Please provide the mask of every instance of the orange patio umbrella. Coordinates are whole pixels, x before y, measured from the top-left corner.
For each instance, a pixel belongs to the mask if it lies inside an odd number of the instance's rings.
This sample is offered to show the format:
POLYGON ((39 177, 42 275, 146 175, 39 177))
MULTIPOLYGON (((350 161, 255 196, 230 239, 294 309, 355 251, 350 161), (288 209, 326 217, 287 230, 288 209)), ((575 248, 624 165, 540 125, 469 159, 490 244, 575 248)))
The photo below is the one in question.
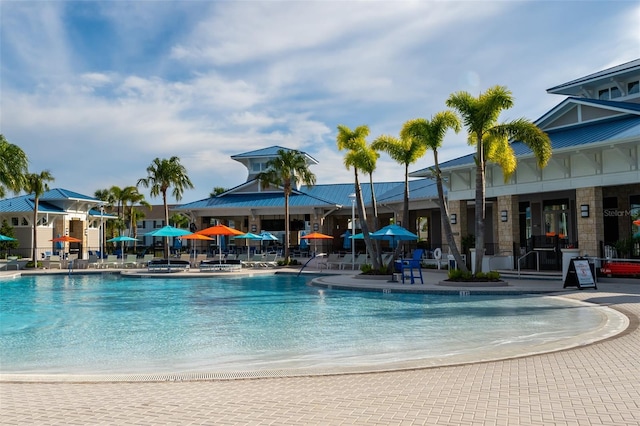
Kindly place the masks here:
MULTIPOLYGON (((213 240, 213 238, 200 234, 193 233, 191 234, 185 235, 178 238, 185 240, 213 240)), ((194 261, 196 257, 195 250, 191 250, 195 253, 193 253, 194 259, 194 261)))
POLYGON ((194 233, 207 236, 233 236, 242 235, 245 233, 230 227, 223 225, 219 224, 196 232, 194 233))
POLYGON ((79 243, 83 241, 80 239, 66 235, 64 236, 58 237, 50 240, 50 241, 55 242, 70 242, 79 243))
MULTIPOLYGON (((315 240, 332 239, 335 237, 324 234, 317 232, 313 232, 313 233, 299 237, 302 239, 315 240)), ((314 244, 314 252, 317 252, 317 247, 315 241, 314 244)))
MULTIPOLYGON (((230 227, 223 225, 219 224, 196 232, 195 234, 210 236, 233 236, 242 235, 245 233, 230 227)), ((222 246, 223 245, 219 244, 219 250, 220 256, 222 251, 222 246)))

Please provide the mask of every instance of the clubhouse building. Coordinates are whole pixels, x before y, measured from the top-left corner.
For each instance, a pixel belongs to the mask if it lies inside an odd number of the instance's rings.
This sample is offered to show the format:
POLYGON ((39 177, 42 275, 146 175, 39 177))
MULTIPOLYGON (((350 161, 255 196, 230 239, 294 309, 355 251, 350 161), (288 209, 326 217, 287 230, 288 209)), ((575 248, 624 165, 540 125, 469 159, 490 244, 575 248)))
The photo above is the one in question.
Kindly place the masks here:
MULTIPOLYGON (((553 157, 544 169, 539 168, 531 151, 519 141, 511 142, 518 161, 517 170, 506 183, 499 166, 487 164, 486 183, 486 269, 534 268, 560 270, 563 250, 571 249, 582 255, 605 257, 640 230, 633 222, 640 217, 640 58, 548 89, 549 94, 563 96, 563 100, 534 122, 551 137, 553 157)), ((247 168, 246 182, 213 197, 176 206, 171 211, 188 217, 193 229, 203 229, 220 222, 245 232, 270 231, 284 244, 284 197, 281 189, 263 189, 255 178, 282 147, 275 146, 231 156, 247 168)), ((333 240, 318 241, 316 246, 324 251, 346 250, 345 236, 360 231, 354 207, 353 182, 342 184, 322 184, 296 187, 290 197, 290 245, 296 253, 306 250, 303 234, 316 231, 333 236, 333 240)), ((82 253, 98 245, 97 229, 101 224, 100 200, 61 190, 56 195, 44 197, 38 223, 39 240, 51 244, 48 240, 68 230, 83 241, 82 253)), ((465 252, 473 246, 475 181, 474 155, 470 154, 440 164, 445 177, 450 219, 458 246, 465 252)), ((418 234, 420 241, 410 243, 431 250, 440 248, 447 253, 446 239, 443 235, 436 186, 427 168, 410 172, 410 222, 401 225, 418 234)), ((403 181, 373 183, 381 226, 400 221, 402 213, 403 181)), ((0 219, 6 219, 13 226, 23 248, 21 228, 32 229, 28 195, 0 201, 0 219)), ((250 247, 246 241, 195 242, 196 250, 210 252, 215 249, 235 250, 250 247)), ((361 183, 369 220, 372 216, 371 188, 366 178, 361 183)), ((636 239, 627 253, 617 253, 621 257, 640 257, 640 247, 636 239)), ((138 236, 150 231, 148 224, 138 223, 138 236)), ((303 152, 312 172, 317 160, 303 152)), ((365 252, 362 242, 355 241, 357 250, 365 252)))

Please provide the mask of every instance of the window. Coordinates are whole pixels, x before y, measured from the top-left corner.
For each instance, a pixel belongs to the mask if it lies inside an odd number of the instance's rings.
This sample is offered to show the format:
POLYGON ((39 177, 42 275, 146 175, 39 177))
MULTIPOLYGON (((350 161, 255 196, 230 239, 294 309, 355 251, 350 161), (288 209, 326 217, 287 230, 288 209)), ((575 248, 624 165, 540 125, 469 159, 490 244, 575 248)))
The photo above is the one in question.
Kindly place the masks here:
POLYGON ((609 98, 609 89, 598 90, 598 99, 601 100, 608 100, 609 98))
POLYGON ((610 95, 611 99, 617 98, 622 96, 620 89, 617 87, 612 87, 610 91, 610 95))
POLYGON ((629 95, 634 94, 640 93, 640 81, 636 81, 628 83, 627 88, 627 92, 629 95))
POLYGON ((12 226, 18 226, 19 221, 17 217, 12 217, 11 220, 12 226))

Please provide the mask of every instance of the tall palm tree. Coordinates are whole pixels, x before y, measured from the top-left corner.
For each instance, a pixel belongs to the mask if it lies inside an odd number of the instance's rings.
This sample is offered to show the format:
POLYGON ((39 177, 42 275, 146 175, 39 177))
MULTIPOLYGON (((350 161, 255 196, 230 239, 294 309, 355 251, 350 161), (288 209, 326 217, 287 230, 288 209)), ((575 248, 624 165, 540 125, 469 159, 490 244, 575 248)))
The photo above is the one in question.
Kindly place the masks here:
POLYGON ((266 164, 266 171, 258 174, 256 178, 260 182, 263 187, 275 186, 283 188, 285 203, 285 235, 284 254, 285 262, 288 263, 290 259, 289 243, 290 239, 289 206, 289 198, 295 185, 302 183, 308 186, 313 186, 316 182, 316 176, 309 169, 306 157, 300 151, 279 149, 277 152, 277 156, 270 160, 266 164))
POLYGON ((16 145, 10 143, 5 139, 4 135, 0 134, 0 198, 6 197, 6 188, 16 193, 20 192, 24 186, 24 180, 25 176, 28 171, 28 162, 27 157, 23 150, 16 145))
MULTIPOLYGON (((361 228, 368 253, 374 253, 375 248, 369 235, 367 216, 360 184, 358 171, 361 164, 362 158, 358 152, 366 149, 367 144, 366 139, 370 131, 368 126, 362 125, 353 130, 344 125, 337 125, 338 133, 336 139, 338 150, 347 150, 344 160, 344 164, 347 169, 353 168, 354 174, 354 191, 356 198, 356 204, 361 228)), ((373 269, 377 269, 375 264, 373 269)))
MULTIPOLYGON (((144 214, 135 208, 136 205, 151 208, 151 206, 145 199, 144 194, 140 193, 137 187, 133 186, 129 186, 125 188, 125 194, 126 196, 123 201, 124 203, 124 210, 129 210, 124 213, 128 217, 129 236, 133 238, 137 238, 137 222, 144 214)), ((134 240, 133 247, 135 253, 137 244, 134 240)))
POLYGON ((401 133, 410 136, 424 145, 433 152, 434 161, 434 165, 431 171, 434 178, 435 176, 441 214, 441 221, 450 250, 460 268, 464 272, 468 272, 467 266, 463 261, 454 238, 449 217, 448 206, 444 196, 443 181, 441 172, 439 167, 438 150, 441 146, 447 131, 451 129, 458 133, 462 127, 456 114, 451 111, 444 111, 436 114, 430 121, 422 118, 407 121, 404 125, 401 133))
POLYGON ((402 222, 404 227, 409 229, 409 182, 408 178, 409 170, 409 165, 414 163, 426 153, 426 147, 423 143, 416 139, 408 132, 401 133, 399 139, 388 135, 382 135, 375 140, 372 145, 374 149, 385 152, 394 160, 398 163, 404 165, 404 185, 402 222))
MULTIPOLYGON (((379 229, 379 222, 377 206, 377 201, 375 195, 375 190, 373 182, 373 173, 375 170, 380 154, 369 145, 365 144, 350 151, 345 154, 345 163, 369 175, 369 185, 370 185, 373 222, 373 232, 379 229)), ((381 253, 381 247, 380 240, 376 239, 370 242, 372 248, 369 252, 372 262, 372 269, 379 270, 382 262, 381 253)), ((366 209, 363 205, 363 209, 366 213, 366 209)))
MULTIPOLYGON (((141 185, 147 188, 151 187, 150 195, 154 197, 162 195, 164 207, 165 224, 169 224, 169 218, 167 196, 167 192, 169 188, 173 187, 172 195, 177 201, 181 200, 184 190, 194 188, 193 184, 188 176, 186 168, 180 163, 180 159, 176 156, 173 156, 169 159, 165 159, 155 158, 150 166, 146 169, 148 177, 139 179, 137 185, 141 185)), ((168 238, 164 237, 164 256, 168 259, 169 253, 168 238)))
POLYGON ((23 189, 26 193, 34 195, 34 210, 32 223, 33 233, 32 259, 36 268, 37 264, 37 230, 38 216, 39 200, 43 193, 49 190, 48 182, 54 181, 54 177, 47 169, 39 173, 27 173, 25 177, 23 189))
POLYGON ((510 140, 519 140, 531 149, 540 168, 545 167, 551 156, 551 143, 549 137, 533 123, 523 118, 500 124, 498 119, 501 112, 512 107, 514 103, 512 93, 505 86, 495 86, 476 97, 464 91, 453 93, 446 101, 447 106, 456 110, 460 114, 467 129, 469 143, 476 146, 475 233, 476 239, 475 244, 476 252, 475 271, 482 271, 482 262, 484 253, 485 231, 485 175, 487 161, 497 162, 502 169, 506 181, 516 168, 516 157, 509 143, 510 140))

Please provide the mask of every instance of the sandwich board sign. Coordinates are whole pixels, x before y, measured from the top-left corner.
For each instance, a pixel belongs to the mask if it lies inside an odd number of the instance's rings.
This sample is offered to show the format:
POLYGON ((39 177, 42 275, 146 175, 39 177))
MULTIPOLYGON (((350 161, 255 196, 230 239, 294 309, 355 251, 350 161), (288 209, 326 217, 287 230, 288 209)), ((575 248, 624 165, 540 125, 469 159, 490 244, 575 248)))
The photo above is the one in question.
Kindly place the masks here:
POLYGON ((588 259, 577 257, 570 260, 569 268, 565 280, 563 288, 572 286, 576 286, 578 289, 591 288, 597 289, 594 273, 589 263, 588 259))

